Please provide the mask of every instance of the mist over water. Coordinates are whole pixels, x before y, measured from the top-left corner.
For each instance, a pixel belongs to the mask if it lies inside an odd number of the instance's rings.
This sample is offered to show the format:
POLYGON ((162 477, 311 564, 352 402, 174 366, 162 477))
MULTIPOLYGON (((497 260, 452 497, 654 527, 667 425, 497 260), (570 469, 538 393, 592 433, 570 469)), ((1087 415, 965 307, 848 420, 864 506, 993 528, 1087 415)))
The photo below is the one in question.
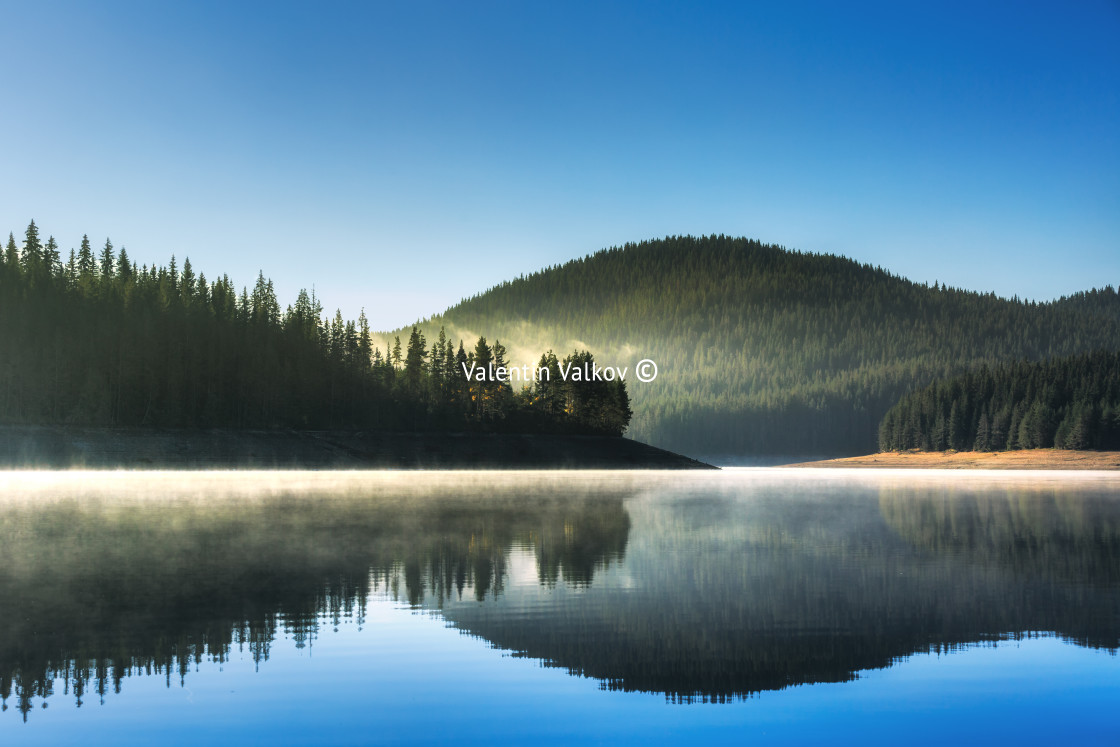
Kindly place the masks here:
MULTIPOLYGON (((839 735, 860 726, 835 708, 836 699, 854 701, 860 714, 882 709, 879 729, 905 714, 915 724, 947 707, 959 709, 951 729, 967 728, 973 707, 1014 720, 1025 736, 1046 734, 1040 719, 1075 721, 1086 738, 1118 734, 1115 721, 1094 704, 1120 694, 1120 485, 1113 474, 742 469, 720 473, 580 472, 14 472, 0 474, 0 735, 44 743, 109 728, 124 743, 171 732, 177 741, 195 741, 203 736, 360 741, 419 741, 445 732, 465 742, 535 734, 666 739, 683 729, 720 740, 753 728, 805 739, 820 728, 839 735), (964 671, 973 685, 947 689, 943 677, 964 671), (375 739, 366 731, 372 711, 382 720, 375 739), (573 715, 557 733, 556 710, 573 715), (650 731, 622 729, 640 718, 650 731)), ((950 736, 945 723, 927 738, 950 736)))

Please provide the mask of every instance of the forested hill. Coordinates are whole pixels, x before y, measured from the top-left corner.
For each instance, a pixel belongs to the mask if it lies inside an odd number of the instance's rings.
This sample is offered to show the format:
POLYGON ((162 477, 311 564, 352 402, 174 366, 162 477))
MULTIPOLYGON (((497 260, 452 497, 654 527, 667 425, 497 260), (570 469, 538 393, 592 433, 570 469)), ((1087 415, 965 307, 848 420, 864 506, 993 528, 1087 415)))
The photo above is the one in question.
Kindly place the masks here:
POLYGON ((903 395, 932 381, 992 362, 1037 359, 1101 349, 1120 350, 1120 299, 1112 287, 1045 304, 909 281, 885 270, 837 256, 803 253, 742 238, 712 236, 669 238, 616 247, 508 282, 450 308, 422 325, 430 340, 444 325, 451 336, 469 339, 480 329, 496 335, 516 362, 530 362, 537 351, 551 347, 559 353, 587 346, 601 363, 632 366, 643 357, 655 360, 661 369, 657 380, 646 385, 629 378, 634 414, 628 436, 689 454, 812 453, 855 453, 875 450, 879 420, 903 395))
POLYGON ((1120 321, 1120 305, 1117 292, 1110 285, 1105 288, 1079 292, 1058 300, 1054 305, 1067 310, 1073 310, 1104 317, 1113 321, 1120 321))

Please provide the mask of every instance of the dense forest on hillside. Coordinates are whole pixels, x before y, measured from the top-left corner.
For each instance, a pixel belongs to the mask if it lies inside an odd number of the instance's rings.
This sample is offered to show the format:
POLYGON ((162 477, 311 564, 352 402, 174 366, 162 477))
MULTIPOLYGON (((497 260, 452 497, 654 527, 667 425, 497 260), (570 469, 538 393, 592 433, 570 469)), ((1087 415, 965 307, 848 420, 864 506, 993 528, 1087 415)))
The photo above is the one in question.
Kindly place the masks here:
MULTIPOLYGON (((138 265, 108 241, 96 256, 87 237, 64 264, 53 236, 43 243, 33 221, 20 248, 11 234, 0 256, 0 423, 253 428, 349 428, 375 430, 482 430, 526 432, 622 434, 631 415, 624 382, 548 380, 514 390, 509 381, 466 379, 462 365, 497 368, 505 364, 506 348, 481 336, 470 351, 441 334, 430 348, 424 336, 414 328, 403 347, 398 337, 384 354, 373 344, 365 314, 356 322, 325 318, 319 300, 303 291, 283 313, 271 283, 261 273, 251 291, 244 287, 239 294, 227 276, 210 282, 185 260, 180 270, 173 257, 166 267, 138 265)), ((595 361, 589 353, 577 350, 560 362, 550 352, 540 359, 551 367, 595 361)))
POLYGON ((916 449, 941 451, 945 449, 991 451, 1056 447, 1067 449, 1120 449, 1120 353, 1096 353, 1032 363, 1020 362, 982 368, 935 384, 908 395, 887 413, 880 426, 880 449, 884 451, 916 449))
POLYGON ((632 383, 630 389, 635 415, 628 435, 655 445, 692 454, 807 453, 857 453, 875 450, 879 421, 902 396, 937 379, 1003 361, 1033 360, 1120 347, 1120 299, 1112 286, 1044 304, 941 286, 915 283, 884 270, 837 256, 797 252, 740 237, 673 237, 612 248, 496 286, 420 324, 427 334, 442 327, 459 335, 482 329, 529 346, 526 352, 510 347, 515 360, 529 360, 533 349, 587 347, 605 364, 632 366, 643 357, 655 360, 661 371, 654 383, 632 383))

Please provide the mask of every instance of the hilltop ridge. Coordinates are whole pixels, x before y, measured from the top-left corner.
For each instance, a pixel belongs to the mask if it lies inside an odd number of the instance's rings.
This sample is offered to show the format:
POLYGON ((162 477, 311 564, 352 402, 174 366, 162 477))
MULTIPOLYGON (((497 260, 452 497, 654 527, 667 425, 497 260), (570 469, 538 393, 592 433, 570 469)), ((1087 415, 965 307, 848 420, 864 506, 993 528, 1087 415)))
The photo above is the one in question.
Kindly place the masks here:
POLYGON ((1120 348, 1120 299, 1112 286, 1045 303, 910 281, 887 270, 835 255, 806 253, 750 239, 715 235, 703 237, 677 236, 614 247, 495 286, 419 323, 430 339, 443 327, 451 337, 468 339, 481 328, 501 340, 516 363, 531 350, 589 348, 602 363, 632 367, 643 357, 655 360, 661 371, 655 382, 630 386, 634 415, 627 435, 666 448, 695 454, 818 453, 852 454, 875 451, 878 421, 903 395, 932 381, 990 362, 1038 359, 1093 350, 1120 348))

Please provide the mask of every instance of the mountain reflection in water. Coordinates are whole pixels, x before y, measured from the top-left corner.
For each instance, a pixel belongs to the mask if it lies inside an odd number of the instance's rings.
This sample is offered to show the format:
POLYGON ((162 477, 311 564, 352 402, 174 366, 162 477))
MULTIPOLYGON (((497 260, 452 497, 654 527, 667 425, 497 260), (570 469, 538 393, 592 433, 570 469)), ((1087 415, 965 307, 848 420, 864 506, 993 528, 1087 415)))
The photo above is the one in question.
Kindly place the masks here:
POLYGON ((435 615, 492 645, 600 681, 606 689, 663 693, 672 700, 727 700, 796 684, 844 681, 917 652, 946 650, 972 643, 1043 633, 1114 652, 1120 644, 1120 487, 1106 479, 1052 480, 874 477, 753 471, 711 475, 587 473, 302 473, 10 474, 0 479, 0 697, 24 714, 59 690, 79 704, 120 691, 123 678, 143 674, 183 680, 200 660, 226 661, 234 650, 249 650, 265 677, 270 649, 284 635, 301 647, 345 618, 362 619, 370 596, 384 595, 435 615))

